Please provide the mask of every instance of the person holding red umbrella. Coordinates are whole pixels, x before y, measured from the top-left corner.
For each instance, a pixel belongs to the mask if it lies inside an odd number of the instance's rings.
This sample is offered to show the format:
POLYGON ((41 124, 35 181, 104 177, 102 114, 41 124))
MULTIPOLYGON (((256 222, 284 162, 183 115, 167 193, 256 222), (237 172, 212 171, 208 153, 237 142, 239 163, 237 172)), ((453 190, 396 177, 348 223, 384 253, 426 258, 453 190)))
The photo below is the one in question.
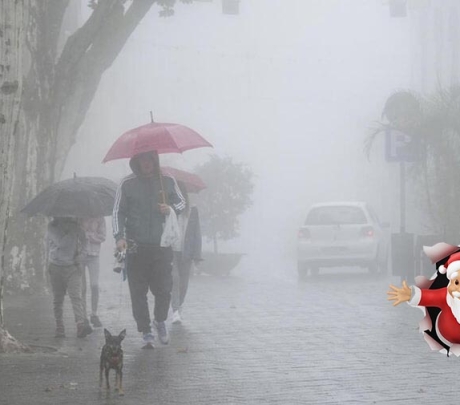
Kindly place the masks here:
POLYGON ((150 314, 147 297, 149 288, 155 298, 153 325, 157 332, 161 344, 169 344, 169 336, 165 322, 167 318, 171 299, 172 281, 172 269, 173 253, 171 247, 162 247, 161 242, 165 219, 169 215, 179 214, 185 209, 185 201, 174 179, 161 175, 157 151, 148 151, 136 155, 130 159, 130 164, 133 174, 124 178, 118 187, 113 212, 113 230, 118 251, 126 251, 126 268, 132 304, 133 315, 137 325, 138 331, 142 333, 143 340, 147 347, 153 347, 154 339, 152 332, 150 314))

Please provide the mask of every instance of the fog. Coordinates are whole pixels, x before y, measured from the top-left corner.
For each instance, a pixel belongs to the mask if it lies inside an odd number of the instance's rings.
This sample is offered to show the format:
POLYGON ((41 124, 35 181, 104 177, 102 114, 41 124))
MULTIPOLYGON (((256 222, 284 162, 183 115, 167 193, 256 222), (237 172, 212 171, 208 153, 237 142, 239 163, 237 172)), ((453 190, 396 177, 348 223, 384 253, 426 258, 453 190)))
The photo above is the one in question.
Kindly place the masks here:
MULTIPOLYGON (((188 170, 205 160, 210 153, 232 157, 235 161, 248 164, 256 174, 252 206, 241 218, 240 238, 222 244, 222 250, 250 253, 248 260, 274 268, 277 263, 295 260, 295 241, 297 229, 311 203, 330 200, 363 200, 372 203, 382 219, 398 226, 397 206, 393 204, 395 189, 392 179, 396 168, 384 163, 382 146, 377 143, 369 161, 363 152, 363 142, 372 123, 379 119, 384 102, 392 91, 412 85, 410 27, 406 18, 391 18, 387 6, 376 0, 241 0, 239 16, 223 15, 220 1, 198 1, 191 5, 176 4, 174 17, 161 18, 155 6, 136 30, 111 68, 106 72, 67 162, 63 178, 70 177, 74 171, 79 175, 99 175, 118 180, 129 172, 126 160, 101 164, 102 159, 114 140, 128 129, 148 123, 152 110, 156 121, 180 123, 193 128, 213 144, 215 148, 189 151, 181 155, 161 155, 161 162, 188 170)), ((86 1, 82 1, 82 19, 87 18, 86 1)))
MULTIPOLYGON (((181 254, 142 247, 135 253, 128 251, 126 262, 114 263, 111 217, 107 217, 107 240, 102 244, 99 286, 95 283, 98 271, 93 268, 86 299, 91 331, 78 320, 80 274, 72 267, 73 299, 65 299, 66 338, 59 317, 59 300, 66 291, 51 271, 46 273, 51 283, 43 295, 34 283, 29 287, 38 294, 6 294, 5 318, 10 334, 36 351, 23 356, 1 355, 0 398, 19 405, 33 403, 120 404, 117 392, 99 386, 97 375, 105 365, 122 370, 127 404, 290 404, 425 403, 458 403, 457 387, 445 385, 445 374, 454 375, 458 367, 455 357, 446 358, 446 353, 458 354, 460 301, 450 306, 459 291, 456 253, 446 273, 454 282, 441 275, 432 282, 433 292, 411 287, 431 284, 414 275, 431 276, 435 270, 429 259, 447 252, 434 246, 430 256, 422 253, 420 237, 416 247, 409 237, 434 233, 417 198, 425 185, 407 177, 405 230, 401 224, 400 164, 386 161, 383 136, 377 138, 368 157, 363 148, 390 95, 402 89, 426 96, 440 83, 446 88, 457 81, 460 41, 458 0, 240 0, 237 16, 222 13, 222 0, 195 0, 191 5, 176 1, 174 16, 162 19, 155 5, 144 18, 110 68, 106 70, 65 165, 62 179, 78 176, 102 176, 118 182, 131 172, 127 159, 101 163, 113 142, 126 131, 149 123, 151 111, 156 122, 179 123, 194 129, 215 147, 160 155, 161 164, 191 171, 214 154, 248 165, 254 173, 253 205, 240 217, 240 237, 219 244, 220 255, 212 255, 213 244, 205 241, 201 257, 190 254, 190 275, 184 242, 181 254), (323 206, 301 230, 311 204, 329 201, 364 201, 373 206, 384 226, 362 205, 323 206), (102 349, 106 329, 115 334, 126 331, 122 352, 102 349), (171 285, 187 292, 183 307, 169 294, 171 285), (407 6, 406 17, 391 16, 389 5, 407 6), (436 320, 424 304, 442 309, 436 320), (174 281, 170 282, 170 260, 174 260, 174 281), (127 264, 127 272, 112 271, 127 264), (419 306, 429 318, 410 306, 419 306), (439 288, 449 283, 449 293, 439 288)), ((454 150, 459 138, 447 127, 438 139, 454 150)), ((402 108, 394 126, 404 132, 404 124, 415 116, 402 108)), ((82 0, 78 27, 89 17, 88 0, 82 0)), ((437 168, 455 161, 451 155, 433 162, 437 168)), ((28 264, 15 252, 17 259, 12 268, 16 272, 28 264)), ((445 193, 450 217, 454 189, 445 193)), ((443 177, 432 173, 439 186, 450 183, 443 177)), ((178 218, 196 226, 196 215, 178 218)), ((414 126, 406 136, 416 137, 414 126)), ((406 164, 407 172, 418 165, 406 164)))

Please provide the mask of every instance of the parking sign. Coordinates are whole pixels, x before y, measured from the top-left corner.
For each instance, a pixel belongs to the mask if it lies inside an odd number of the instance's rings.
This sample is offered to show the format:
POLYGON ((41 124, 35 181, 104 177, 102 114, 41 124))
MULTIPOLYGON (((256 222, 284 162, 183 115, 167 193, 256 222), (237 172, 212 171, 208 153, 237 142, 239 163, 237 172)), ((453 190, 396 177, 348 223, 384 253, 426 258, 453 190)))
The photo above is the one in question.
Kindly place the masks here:
POLYGON ((418 138, 394 129, 390 128, 386 130, 385 155, 386 161, 391 162, 414 162, 419 160, 420 155, 420 151, 418 138))

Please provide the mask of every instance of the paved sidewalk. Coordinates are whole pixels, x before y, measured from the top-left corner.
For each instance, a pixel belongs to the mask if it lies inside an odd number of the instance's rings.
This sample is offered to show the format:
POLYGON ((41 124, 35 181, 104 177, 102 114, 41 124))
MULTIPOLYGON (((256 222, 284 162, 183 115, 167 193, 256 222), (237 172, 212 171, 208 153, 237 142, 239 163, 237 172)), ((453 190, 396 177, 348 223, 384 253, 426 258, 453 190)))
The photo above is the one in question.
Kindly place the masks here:
POLYGON ((458 402, 458 394, 445 377, 455 380, 459 360, 430 351, 416 327, 422 312, 404 304, 394 309, 386 299, 387 284, 400 281, 386 277, 376 279, 364 273, 344 274, 331 272, 299 284, 289 264, 279 270, 257 268, 256 263, 247 260, 228 278, 197 276, 192 279, 182 326, 170 325, 171 343, 151 351, 140 350, 140 338, 133 323, 127 286, 113 274, 107 274, 101 293, 101 318, 105 326, 115 334, 127 327, 128 335, 124 343, 125 359, 125 397, 98 390, 98 366, 100 349, 104 342, 102 328, 84 339, 76 339, 69 302, 66 297, 66 326, 68 338, 60 342, 53 338, 54 326, 51 309, 51 296, 44 295, 30 298, 6 297, 6 319, 8 328, 13 335, 26 343, 41 346, 41 351, 33 354, 0 355, 0 405, 61 404, 208 404, 391 404, 452 404, 458 402))

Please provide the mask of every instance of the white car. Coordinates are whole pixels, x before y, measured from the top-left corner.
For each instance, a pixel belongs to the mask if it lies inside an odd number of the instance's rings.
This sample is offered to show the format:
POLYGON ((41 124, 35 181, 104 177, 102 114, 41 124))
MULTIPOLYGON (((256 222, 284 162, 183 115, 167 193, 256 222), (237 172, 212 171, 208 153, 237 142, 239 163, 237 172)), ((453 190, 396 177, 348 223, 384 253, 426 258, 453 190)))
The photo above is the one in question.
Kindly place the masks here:
POLYGON ((317 274, 321 267, 359 266, 368 268, 370 272, 385 271, 388 264, 388 255, 389 239, 384 229, 390 226, 386 224, 381 224, 373 209, 366 202, 329 202, 314 205, 310 208, 303 226, 299 229, 297 254, 298 274, 300 278, 304 278, 309 270, 312 275, 317 274))

